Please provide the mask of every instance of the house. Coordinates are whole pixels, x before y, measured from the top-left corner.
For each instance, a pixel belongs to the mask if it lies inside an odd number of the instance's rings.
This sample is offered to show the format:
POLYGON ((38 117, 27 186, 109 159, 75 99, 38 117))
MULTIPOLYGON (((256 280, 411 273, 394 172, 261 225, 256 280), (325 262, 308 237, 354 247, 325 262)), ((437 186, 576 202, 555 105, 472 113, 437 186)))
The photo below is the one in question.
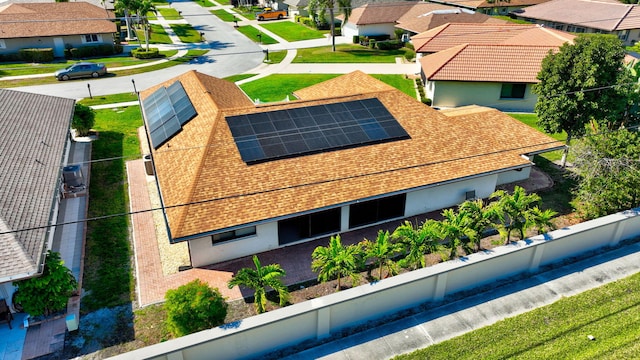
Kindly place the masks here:
POLYGON ((307 11, 308 0, 283 0, 284 4, 287 5, 289 13, 290 16, 293 17, 297 15, 302 16, 309 16, 308 9, 307 11))
POLYGON ((574 33, 599 33, 616 34, 627 46, 634 45, 640 38, 640 24, 637 20, 640 16, 640 6, 635 4, 624 4, 617 1, 609 0, 555 0, 522 9, 511 13, 514 17, 541 24, 547 27, 574 33))
POLYGON ((412 36, 426 31, 448 23, 469 23, 506 24, 510 22, 477 12, 460 8, 454 8, 443 10, 435 10, 425 13, 420 13, 416 14, 413 10, 409 12, 397 20, 396 28, 404 29, 408 35, 412 36))
POLYGON ((450 1, 446 0, 429 0, 430 2, 449 5, 467 9, 490 15, 506 15, 510 12, 549 1, 550 0, 454 0, 450 1))
POLYGON ((493 107, 503 111, 515 111, 532 112, 538 97, 531 92, 532 85, 538 82, 537 75, 541 68, 542 61, 550 51, 557 51, 565 43, 573 41, 574 35, 534 25, 447 24, 412 37, 412 41, 418 54, 418 63, 425 90, 426 97, 432 100, 432 106, 440 108, 464 106, 474 104, 493 107))
POLYGON ((494 109, 472 106, 442 113, 423 104, 412 97, 359 71, 344 75, 295 92, 295 101, 254 105, 234 83, 191 71, 140 93, 145 125, 150 142, 151 156, 171 243, 188 241, 191 265, 197 267, 249 255, 383 222, 420 214, 458 204, 469 198, 487 198, 498 185, 528 178, 534 154, 562 148, 562 144, 494 109))
POLYGON ((71 99, 41 95, 4 89, 0 89, 0 120, 3 130, 0 134, 0 165, 2 169, 0 180, 0 298, 7 299, 10 304, 13 291, 12 282, 36 276, 42 273, 46 251, 52 248, 54 232, 53 224, 57 221, 58 205, 60 201, 63 172, 69 154, 70 140, 70 125, 73 117, 75 101, 71 99))
POLYGON ((0 54, 16 54, 20 49, 29 48, 52 48, 56 57, 63 57, 66 48, 105 44, 114 45, 114 35, 117 31, 114 14, 104 8, 84 2, 52 2, 50 3, 11 3, 0 6, 0 54))

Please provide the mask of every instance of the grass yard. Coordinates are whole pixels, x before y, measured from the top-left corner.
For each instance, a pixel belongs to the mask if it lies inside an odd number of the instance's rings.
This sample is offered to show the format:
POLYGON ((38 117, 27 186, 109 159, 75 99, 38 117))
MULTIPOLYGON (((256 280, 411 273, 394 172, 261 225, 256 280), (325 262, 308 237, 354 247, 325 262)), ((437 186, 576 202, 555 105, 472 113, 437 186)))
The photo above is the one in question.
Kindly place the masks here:
POLYGON ((132 93, 124 93, 109 95, 98 96, 94 96, 93 99, 87 98, 82 99, 77 102, 87 106, 92 106, 102 104, 111 104, 125 102, 137 101, 138 99, 136 93, 130 92, 132 93))
POLYGON ((215 2, 221 5, 229 5, 231 4, 230 0, 215 0, 215 2))
POLYGON ((157 10, 162 16, 164 19, 169 20, 175 20, 184 19, 181 15, 176 9, 172 8, 162 7, 158 7, 157 10))
MULTIPOLYGON (((89 218, 115 214, 122 214, 128 212, 128 197, 126 185, 125 161, 140 156, 137 128, 142 126, 141 114, 138 106, 119 109, 96 110, 96 122, 94 128, 98 133, 98 139, 92 143, 92 160, 111 159, 106 161, 97 161, 92 163, 89 193, 90 197, 88 213, 89 218)), ((127 303, 133 299, 134 289, 132 272, 130 260, 132 255, 129 240, 129 216, 115 216, 109 218, 88 222, 83 285, 87 292, 82 302, 82 311, 86 312, 127 303)))
POLYGON ((238 26, 237 30, 253 41, 258 43, 267 45, 279 43, 277 41, 266 34, 262 33, 256 28, 247 24, 246 26, 238 26))
POLYGON ((416 91, 414 85, 414 81, 405 77, 404 75, 390 74, 371 74, 371 76, 399 90, 417 100, 416 91))
MULTIPOLYGON (((276 64, 282 62, 282 61, 286 56, 288 51, 284 50, 280 50, 282 51, 272 51, 268 53, 268 63, 272 64, 276 64)), ((265 61, 267 60, 265 55, 265 61)))
POLYGON ((416 359, 592 359, 636 359, 640 357, 640 294, 640 273, 575 296, 562 299, 551 305, 511 318, 506 319, 495 324, 409 354, 395 357, 399 360, 416 359), (595 341, 588 340, 588 335, 594 335, 595 341))
POLYGON ((294 23, 290 21, 282 21, 278 22, 266 23, 260 25, 270 31, 290 42, 297 41, 315 39, 324 38, 323 33, 317 30, 309 28, 299 23, 294 23))
POLYGON ((202 39, 199 32, 194 29, 190 24, 169 24, 175 33, 181 40, 182 42, 187 43, 197 43, 202 41, 202 39))
POLYGON ((234 75, 227 77, 226 77, 223 79, 231 82, 235 82, 246 79, 257 75, 255 74, 236 74, 238 75, 234 75))
MULTIPOLYGON (((149 37, 149 44, 171 44, 172 42, 168 35, 162 26, 158 24, 150 24, 149 37)), ((136 29, 136 34, 141 44, 145 44, 145 33, 143 29, 136 29)))
POLYGON ((298 49, 296 58, 293 61, 293 63, 394 63, 397 57, 403 57, 405 53, 403 49, 395 50, 386 50, 372 49, 360 45, 352 44, 338 44, 334 53, 331 46, 320 47, 312 48, 298 49))
MULTIPOLYGON (((510 116, 531 127, 543 133, 545 132, 537 125, 537 115, 532 113, 509 113, 510 116)), ((552 161, 556 161, 561 159, 562 155, 562 151, 554 151, 540 155, 552 161)), ((567 135, 564 131, 562 133, 556 134, 546 134, 559 141, 566 141, 567 135)))
MULTIPOLYGON (((210 7, 217 6, 214 2, 207 0, 195 0, 193 1, 199 4, 204 7, 210 7)), ((226 5, 228 5, 227 3, 226 5)))
POLYGON ((232 22, 237 19, 239 22, 239 20, 235 15, 230 13, 223 9, 217 9, 215 10, 210 10, 211 13, 216 16, 223 21, 228 22, 232 22))

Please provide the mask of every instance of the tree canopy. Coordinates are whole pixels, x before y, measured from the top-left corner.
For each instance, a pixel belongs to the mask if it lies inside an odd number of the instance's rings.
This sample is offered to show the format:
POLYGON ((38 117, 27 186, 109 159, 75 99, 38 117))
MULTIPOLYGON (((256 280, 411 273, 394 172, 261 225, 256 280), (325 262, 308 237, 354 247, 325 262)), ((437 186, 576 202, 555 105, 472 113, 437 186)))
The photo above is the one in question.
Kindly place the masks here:
POLYGON ((332 40, 332 50, 336 52, 335 41, 335 16, 334 12, 337 4, 337 6, 340 12, 344 15, 343 24, 347 21, 351 13, 351 0, 310 0, 308 6, 308 11, 316 22, 324 22, 325 18, 326 10, 329 10, 330 16, 330 29, 332 40))
POLYGON ((632 90, 630 73, 624 70, 625 51, 621 41, 613 35, 595 34, 584 34, 575 38, 574 44, 565 43, 557 53, 551 53, 543 60, 541 69, 537 78, 541 81, 533 86, 533 92, 539 96, 534 109, 538 116, 538 124, 546 133, 559 133, 563 131, 567 132, 567 146, 575 137, 584 135, 587 131, 587 125, 593 123, 602 128, 610 129, 619 127, 623 121, 625 112, 631 100, 632 90))

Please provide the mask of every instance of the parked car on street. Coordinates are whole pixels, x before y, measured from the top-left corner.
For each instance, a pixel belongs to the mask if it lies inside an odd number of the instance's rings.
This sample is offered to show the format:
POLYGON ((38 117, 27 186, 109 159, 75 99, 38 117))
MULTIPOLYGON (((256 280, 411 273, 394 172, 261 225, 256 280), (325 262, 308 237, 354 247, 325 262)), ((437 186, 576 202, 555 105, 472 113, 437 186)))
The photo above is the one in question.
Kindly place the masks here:
POLYGON ((264 10, 255 14, 255 18, 259 21, 267 20, 272 19, 277 19, 279 20, 287 16, 287 11, 283 10, 275 10, 271 8, 264 8, 264 10))
POLYGON ((79 62, 62 69, 58 70, 53 74, 59 81, 72 79, 73 78, 91 77, 96 78, 104 75, 108 72, 106 66, 102 63, 79 62))

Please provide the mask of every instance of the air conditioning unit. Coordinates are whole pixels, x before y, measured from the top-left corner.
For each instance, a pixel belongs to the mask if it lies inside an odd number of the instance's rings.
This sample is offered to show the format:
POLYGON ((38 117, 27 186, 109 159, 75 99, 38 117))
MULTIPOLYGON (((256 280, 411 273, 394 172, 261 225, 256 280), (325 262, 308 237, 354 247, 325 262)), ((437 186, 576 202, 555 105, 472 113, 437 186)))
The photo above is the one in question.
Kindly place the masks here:
POLYGON ((71 188, 75 188, 84 186, 84 181, 81 166, 79 165, 71 165, 63 168, 63 179, 66 186, 71 188))

